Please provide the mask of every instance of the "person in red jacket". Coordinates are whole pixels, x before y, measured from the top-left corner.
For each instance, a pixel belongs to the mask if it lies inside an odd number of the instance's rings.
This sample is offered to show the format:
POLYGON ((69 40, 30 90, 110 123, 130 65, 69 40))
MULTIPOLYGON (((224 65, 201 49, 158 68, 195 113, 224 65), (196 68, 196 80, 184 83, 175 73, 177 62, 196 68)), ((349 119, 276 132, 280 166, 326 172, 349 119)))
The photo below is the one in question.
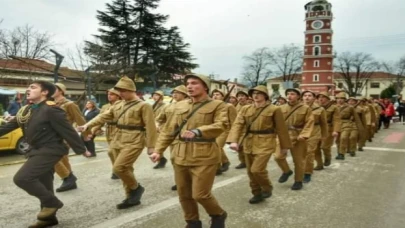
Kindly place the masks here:
POLYGON ((385 112, 385 116, 384 129, 385 129, 389 128, 392 117, 395 115, 395 110, 393 105, 389 99, 387 98, 385 99, 384 100, 385 112))

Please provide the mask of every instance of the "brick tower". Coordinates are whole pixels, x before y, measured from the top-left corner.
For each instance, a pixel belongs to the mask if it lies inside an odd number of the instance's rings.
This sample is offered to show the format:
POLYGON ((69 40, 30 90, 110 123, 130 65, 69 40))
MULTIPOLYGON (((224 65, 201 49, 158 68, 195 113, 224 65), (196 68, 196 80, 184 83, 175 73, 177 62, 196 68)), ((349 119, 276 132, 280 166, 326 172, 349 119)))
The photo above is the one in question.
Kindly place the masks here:
POLYGON ((313 0, 305 5, 306 15, 305 22, 306 20, 305 43, 303 61, 302 81, 300 88, 304 90, 308 89, 316 92, 329 91, 333 95, 334 88, 335 86, 333 82, 333 51, 332 40, 333 36, 332 23, 333 18, 332 9, 332 4, 325 0, 313 0))

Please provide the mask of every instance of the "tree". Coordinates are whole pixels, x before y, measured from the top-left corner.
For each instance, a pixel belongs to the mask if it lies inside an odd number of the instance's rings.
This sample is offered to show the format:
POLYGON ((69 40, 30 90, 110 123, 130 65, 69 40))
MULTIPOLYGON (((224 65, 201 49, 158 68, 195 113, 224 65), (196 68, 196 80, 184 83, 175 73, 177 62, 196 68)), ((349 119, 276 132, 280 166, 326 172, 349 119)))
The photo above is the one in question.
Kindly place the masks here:
POLYGON ((282 76, 284 81, 295 81, 297 80, 302 67, 302 62, 303 52, 301 48, 293 44, 285 45, 280 48, 268 53, 268 57, 272 64, 275 69, 274 71, 277 76, 282 76))
POLYGON ((393 84, 390 85, 390 86, 385 89, 381 92, 380 97, 383 99, 388 98, 390 99, 394 96, 392 95, 396 95, 396 86, 393 84))
POLYGON ((242 80, 249 84, 253 87, 260 85, 266 84, 267 79, 269 79, 272 73, 271 69, 272 63, 268 57, 271 54, 268 48, 260 48, 253 52, 251 55, 245 56, 243 58, 245 62, 242 75, 242 80))
POLYGON ((46 32, 42 32, 35 30, 33 26, 26 25, 22 27, 18 27, 11 31, 7 30, 0 30, 0 58, 7 58, 10 56, 12 56, 35 59, 47 59, 50 55, 49 49, 51 49, 54 45, 52 38, 50 34, 46 32))
POLYGON ((395 88, 396 94, 400 94, 403 88, 403 81, 405 78, 405 57, 404 55, 401 59, 396 62, 383 62, 382 65, 383 69, 389 73, 396 75, 395 81, 392 82, 395 84, 395 88))
POLYGON ((187 50, 190 44, 184 43, 176 26, 166 30, 164 26, 169 16, 151 12, 158 7, 159 0, 115 0, 110 4, 106 3, 106 11, 97 11, 97 18, 101 26, 99 29, 99 34, 94 36, 98 42, 86 41, 86 53, 93 58, 99 59, 110 69, 111 73, 118 75, 126 74, 133 79, 137 77, 145 79, 150 79, 156 87, 158 80, 169 79, 171 74, 187 72, 199 66, 191 62, 194 60, 191 55, 187 50))
POLYGON ((350 96, 356 96, 361 93, 364 88, 367 84, 373 74, 379 69, 380 65, 377 61, 375 61, 371 54, 363 53, 356 53, 344 52, 337 55, 336 62, 335 66, 334 66, 336 74, 343 79, 343 90, 350 96))

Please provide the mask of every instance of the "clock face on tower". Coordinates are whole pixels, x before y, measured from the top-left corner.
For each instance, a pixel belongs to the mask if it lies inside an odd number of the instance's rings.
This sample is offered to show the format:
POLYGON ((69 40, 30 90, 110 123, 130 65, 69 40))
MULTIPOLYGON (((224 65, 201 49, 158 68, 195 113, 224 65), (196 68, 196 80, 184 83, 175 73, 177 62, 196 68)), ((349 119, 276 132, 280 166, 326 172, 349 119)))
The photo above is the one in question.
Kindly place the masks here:
POLYGON ((312 24, 312 28, 315 29, 321 29, 324 25, 323 21, 317 20, 315 21, 313 21, 312 24))

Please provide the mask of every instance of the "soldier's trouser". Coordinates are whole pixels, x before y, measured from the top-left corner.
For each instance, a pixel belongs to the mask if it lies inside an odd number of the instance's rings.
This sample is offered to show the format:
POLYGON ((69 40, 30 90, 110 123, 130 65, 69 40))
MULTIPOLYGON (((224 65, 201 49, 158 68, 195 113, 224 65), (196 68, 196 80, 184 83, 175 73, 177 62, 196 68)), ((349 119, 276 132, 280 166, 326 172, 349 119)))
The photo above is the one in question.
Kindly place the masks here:
POLYGON ((319 151, 320 151, 321 141, 320 139, 311 139, 307 140, 307 151, 305 159, 305 174, 311 174, 313 173, 314 165, 314 157, 316 152, 319 151))
POLYGON ((365 135, 361 132, 358 131, 358 147, 361 148, 365 147, 367 139, 370 139, 371 131, 370 133, 371 125, 370 127, 369 125, 365 127, 365 131, 367 131, 366 135, 365 135))
POLYGON ((63 179, 69 176, 72 171, 71 169, 71 165, 70 164, 68 155, 66 155, 62 157, 59 162, 58 161, 54 168, 56 173, 57 173, 60 178, 63 179))
POLYGON ((350 132, 352 130, 342 130, 342 131, 339 135, 337 139, 338 153, 341 154, 345 155, 348 151, 349 142, 350 132))
POLYGON ((225 152, 224 148, 221 148, 221 162, 222 164, 230 162, 229 161, 229 160, 225 152))
POLYGON ((138 187, 138 183, 135 178, 134 173, 133 174, 134 169, 133 167, 134 163, 142 152, 143 148, 130 148, 132 147, 125 148, 125 147, 121 149, 111 149, 113 150, 113 154, 116 155, 116 159, 113 165, 113 172, 122 180, 125 191, 127 195, 128 196, 131 190, 133 190, 137 188, 138 187))
MULTIPOLYGON (((349 151, 351 152, 355 152, 357 149, 357 144, 359 136, 359 131, 356 129, 355 131, 354 129, 350 131, 349 142, 349 151)), ((362 138, 364 138, 363 136, 362 138)))
POLYGON ((270 180, 268 175, 267 166, 268 162, 271 157, 271 153, 267 153, 269 154, 245 154, 245 158, 247 169, 247 173, 249 177, 250 181, 250 183, 251 191, 253 195, 257 195, 261 194, 262 191, 267 192, 271 192, 273 188, 270 180))
POLYGON ((238 158, 240 162, 240 163, 244 164, 246 163, 245 158, 244 152, 244 148, 241 146, 238 151, 238 158))
POLYGON ((367 139, 372 139, 373 138, 375 133, 374 128, 373 126, 369 125, 368 124, 367 129, 369 133, 368 136, 370 137, 367 139))
POLYGON ((179 200, 183 210, 185 220, 199 220, 198 203, 203 206, 203 207, 209 215, 222 215, 224 211, 219 205, 217 201, 211 192, 214 181, 217 168, 216 164, 212 165, 202 166, 183 166, 174 164, 174 168, 175 180, 177 187, 177 191, 179 196, 179 200))
MULTIPOLYGON (((113 150, 109 147, 108 151, 108 155, 112 164, 113 166, 116 158, 116 155, 114 155, 113 150)), ((107 141, 107 142, 110 147, 110 142, 112 141, 107 141)))
MULTIPOLYGON (((307 144, 306 141, 296 141, 295 145, 293 142, 293 147, 290 151, 293 159, 295 171, 295 181, 298 182, 302 182, 304 176, 305 160, 307 148, 307 144)), ((287 173, 291 170, 288 164, 286 159, 287 155, 282 154, 280 150, 276 150, 275 156, 275 160, 283 172, 283 173, 287 173)))
POLYGON ((61 159, 61 156, 50 155, 36 155, 28 158, 28 159, 22 166, 15 175, 13 179, 14 183, 19 187, 24 190, 29 194, 36 197, 40 200, 41 206, 46 207, 54 208, 59 206, 60 202, 58 198, 54 195, 53 187, 54 169, 55 164, 61 159))
POLYGON ((332 136, 332 132, 329 132, 329 136, 323 140, 322 139, 320 147, 315 151, 315 159, 317 163, 317 166, 323 166, 322 151, 325 158, 325 160, 329 160, 330 161, 332 156, 331 152, 334 141, 335 138, 332 136))

